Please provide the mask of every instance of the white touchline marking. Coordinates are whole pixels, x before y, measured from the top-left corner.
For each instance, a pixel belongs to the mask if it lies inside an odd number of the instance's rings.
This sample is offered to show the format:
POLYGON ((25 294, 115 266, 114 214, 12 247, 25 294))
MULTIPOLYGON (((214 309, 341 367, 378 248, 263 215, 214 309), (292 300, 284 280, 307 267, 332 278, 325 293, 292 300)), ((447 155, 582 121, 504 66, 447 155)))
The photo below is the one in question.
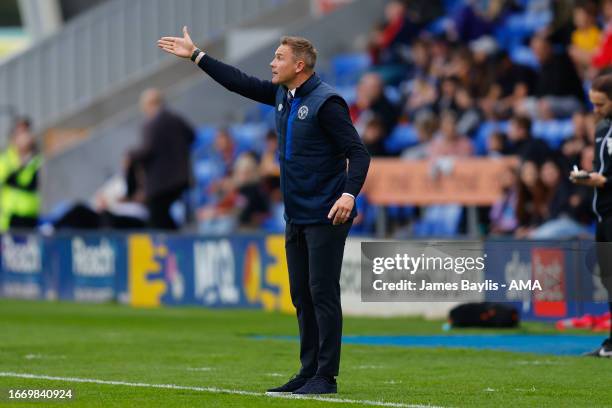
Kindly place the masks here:
POLYGON ((442 408, 434 406, 410 404, 369 400, 359 400, 338 398, 319 396, 304 396, 289 394, 268 394, 268 393, 210 387, 185 386, 172 384, 155 384, 95 379, 90 378, 64 377, 24 373, 6 372, 0 372, 0 377, 21 378, 68 382, 126 386, 131 387, 154 388, 166 389, 185 390, 213 393, 260 397, 266 397, 288 399, 300 399, 321 401, 335 403, 358 404, 373 406, 393 407, 402 408, 442 408))
POLYGON ((57 356, 38 354, 28 354, 23 357, 28 360, 37 359, 66 359, 66 355, 57 355, 57 356))
POLYGON ((197 367, 193 368, 187 368, 188 371, 210 371, 213 369, 210 367, 197 367))
POLYGON ((272 373, 268 373, 264 374, 267 376, 274 377, 284 377, 285 375, 280 373, 276 373, 274 372, 272 373))

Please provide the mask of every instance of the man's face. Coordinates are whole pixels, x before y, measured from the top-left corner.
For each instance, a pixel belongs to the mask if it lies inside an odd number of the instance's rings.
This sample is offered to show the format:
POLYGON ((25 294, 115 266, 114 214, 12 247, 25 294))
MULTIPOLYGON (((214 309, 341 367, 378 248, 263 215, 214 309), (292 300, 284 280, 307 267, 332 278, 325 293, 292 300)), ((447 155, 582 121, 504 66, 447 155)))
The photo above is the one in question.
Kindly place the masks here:
POLYGON ((598 120, 609 117, 612 117, 612 101, 608 98, 606 94, 598 91, 590 90, 589 93, 589 98, 593 106, 593 112, 597 119, 598 120))
POLYGON ((286 85, 292 82, 303 67, 303 61, 296 61, 291 48, 287 45, 280 45, 277 49, 274 57, 270 64, 272 72, 272 83, 286 85))

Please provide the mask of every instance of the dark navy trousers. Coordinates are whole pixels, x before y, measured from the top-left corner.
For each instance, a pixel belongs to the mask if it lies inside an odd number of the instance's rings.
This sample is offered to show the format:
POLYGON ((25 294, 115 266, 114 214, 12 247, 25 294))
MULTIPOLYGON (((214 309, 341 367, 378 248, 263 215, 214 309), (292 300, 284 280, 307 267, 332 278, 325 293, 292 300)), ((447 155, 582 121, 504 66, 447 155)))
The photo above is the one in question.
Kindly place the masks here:
POLYGON ((285 244, 289 275, 291 297, 297 313, 300 337, 300 356, 301 366, 300 375, 310 377, 316 374, 329 377, 338 375, 339 369, 342 329, 342 313, 340 297, 340 275, 346 239, 353 221, 349 219, 346 223, 334 226, 329 224, 302 225, 287 223, 285 244))

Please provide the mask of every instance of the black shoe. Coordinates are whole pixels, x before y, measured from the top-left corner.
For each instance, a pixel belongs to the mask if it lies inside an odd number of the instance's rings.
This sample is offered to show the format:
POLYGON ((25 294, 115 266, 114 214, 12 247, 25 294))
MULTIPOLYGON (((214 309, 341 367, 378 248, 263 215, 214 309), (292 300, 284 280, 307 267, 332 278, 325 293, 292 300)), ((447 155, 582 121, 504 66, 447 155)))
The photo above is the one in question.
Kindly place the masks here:
POLYGON ((267 390, 268 393, 288 393, 296 391, 307 383, 309 379, 308 377, 304 377, 298 374, 291 378, 288 382, 281 386, 273 388, 267 390))
POLYGON ((337 384, 333 377, 326 377, 315 375, 303 386, 297 390, 292 393, 295 394, 333 394, 337 393, 337 384))
POLYGON ((585 356, 599 357, 606 358, 611 358, 612 356, 612 341, 609 339, 604 340, 604 341, 600 347, 595 350, 594 351, 583 354, 585 356))

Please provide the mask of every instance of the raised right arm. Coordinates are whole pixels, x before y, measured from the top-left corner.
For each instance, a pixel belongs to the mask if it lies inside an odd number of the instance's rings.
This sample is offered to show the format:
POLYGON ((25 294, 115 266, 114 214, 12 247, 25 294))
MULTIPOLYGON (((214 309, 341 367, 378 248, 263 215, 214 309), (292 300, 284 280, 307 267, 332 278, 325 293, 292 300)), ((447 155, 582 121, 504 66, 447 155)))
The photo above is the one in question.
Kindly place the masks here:
POLYGON ((276 93, 278 85, 274 85, 271 81, 264 80, 248 75, 236 68, 232 66, 215 59, 206 53, 198 62, 198 66, 208 74, 212 78, 227 89, 231 91, 258 102, 274 106, 276 93))
MULTIPOLYGON (((198 66, 207 73, 217 82, 229 90, 237 93, 243 96, 268 105, 275 106, 275 97, 278 86, 269 81, 263 80, 247 75, 241 71, 234 67, 223 63, 213 58, 206 54, 197 59, 198 66)), ((162 37, 157 43, 158 47, 171 54, 184 58, 190 58, 197 48, 191 39, 186 26, 183 29, 183 37, 162 37)))

